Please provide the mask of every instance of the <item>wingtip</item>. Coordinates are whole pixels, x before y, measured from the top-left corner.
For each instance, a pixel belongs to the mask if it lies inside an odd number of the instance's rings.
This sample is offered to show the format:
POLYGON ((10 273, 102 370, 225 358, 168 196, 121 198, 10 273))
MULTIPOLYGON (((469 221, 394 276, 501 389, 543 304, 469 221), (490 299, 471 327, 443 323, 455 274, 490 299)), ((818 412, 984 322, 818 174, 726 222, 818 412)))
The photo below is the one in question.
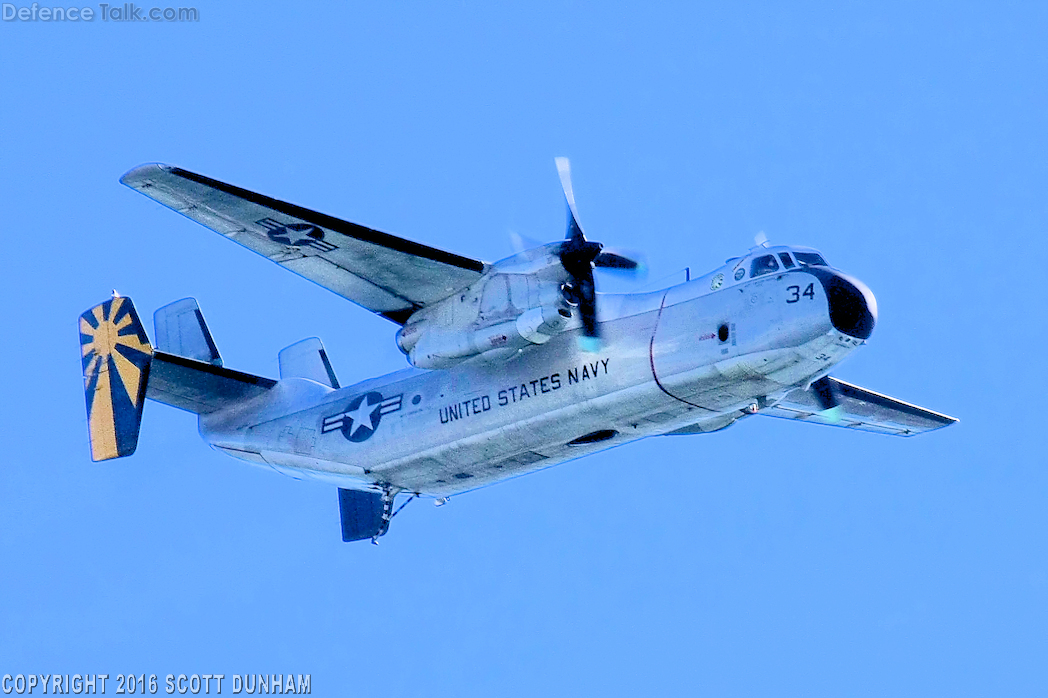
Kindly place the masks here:
POLYGON ((145 181, 158 174, 172 170, 172 166, 161 163, 145 163, 134 168, 128 171, 121 176, 119 181, 123 184, 130 187, 134 187, 139 183, 145 181))

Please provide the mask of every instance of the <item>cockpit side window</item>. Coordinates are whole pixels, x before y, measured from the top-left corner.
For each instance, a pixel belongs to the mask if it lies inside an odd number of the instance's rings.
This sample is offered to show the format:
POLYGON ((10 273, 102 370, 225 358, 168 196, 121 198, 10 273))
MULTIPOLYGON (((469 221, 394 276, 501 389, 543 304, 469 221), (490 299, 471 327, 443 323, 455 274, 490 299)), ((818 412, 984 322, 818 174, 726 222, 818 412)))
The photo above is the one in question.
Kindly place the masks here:
POLYGON ((769 254, 754 259, 751 266, 750 274, 751 278, 777 271, 779 267, 774 255, 769 254))
POLYGON ((784 269, 789 269, 794 267, 795 265, 788 252, 780 252, 778 256, 782 262, 784 269))
POLYGON ((824 259, 820 254, 811 252, 793 252, 798 261, 801 265, 820 266, 828 266, 824 259))

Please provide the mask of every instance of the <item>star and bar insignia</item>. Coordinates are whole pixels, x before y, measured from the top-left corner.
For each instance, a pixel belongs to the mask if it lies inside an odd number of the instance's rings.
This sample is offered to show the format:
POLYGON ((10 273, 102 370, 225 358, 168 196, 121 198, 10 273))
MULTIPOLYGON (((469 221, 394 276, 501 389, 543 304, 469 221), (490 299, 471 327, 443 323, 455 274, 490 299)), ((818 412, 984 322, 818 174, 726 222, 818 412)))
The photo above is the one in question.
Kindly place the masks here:
POLYGON ((322 435, 339 429, 347 440, 358 443, 367 440, 377 429, 383 416, 400 410, 402 406, 403 393, 386 399, 379 392, 370 392, 354 398, 349 404, 345 411, 324 418, 322 424, 322 435))
POLYGON ((284 224, 272 218, 266 217, 255 222, 266 230, 267 237, 276 242, 295 247, 308 247, 323 252, 332 252, 338 246, 324 240, 325 234, 324 230, 315 225, 307 223, 296 223, 284 224))

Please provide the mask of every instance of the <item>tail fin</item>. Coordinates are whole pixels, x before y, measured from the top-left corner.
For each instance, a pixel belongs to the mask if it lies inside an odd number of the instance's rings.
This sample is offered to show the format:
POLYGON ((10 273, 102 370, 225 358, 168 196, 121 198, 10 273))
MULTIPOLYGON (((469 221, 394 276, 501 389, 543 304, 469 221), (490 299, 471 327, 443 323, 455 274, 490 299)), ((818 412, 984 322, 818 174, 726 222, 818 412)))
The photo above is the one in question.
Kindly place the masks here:
POLYGON ((155 347, 158 351, 204 362, 218 366, 223 366, 221 357, 195 298, 185 298, 158 309, 154 314, 155 347))
POLYGON ((281 379, 291 377, 307 378, 335 389, 340 388, 340 384, 335 374, 325 349, 320 339, 315 337, 303 340, 287 347, 279 352, 278 359, 281 379))
POLYGON ((98 461, 133 455, 137 445, 152 353, 150 343, 130 298, 121 297, 114 294, 113 298, 89 310, 80 316, 79 325, 85 391, 92 459, 98 461))

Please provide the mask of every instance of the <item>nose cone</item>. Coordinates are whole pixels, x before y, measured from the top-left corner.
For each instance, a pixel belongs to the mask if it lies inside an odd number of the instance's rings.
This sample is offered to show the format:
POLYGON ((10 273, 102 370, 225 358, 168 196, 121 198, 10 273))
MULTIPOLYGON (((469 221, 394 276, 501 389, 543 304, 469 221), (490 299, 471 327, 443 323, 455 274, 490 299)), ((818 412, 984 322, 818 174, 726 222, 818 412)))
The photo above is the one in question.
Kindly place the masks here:
POLYGON ((860 281, 836 271, 810 268, 806 270, 816 275, 825 290, 828 302, 830 320, 834 327, 841 332, 862 340, 868 339, 871 335, 877 319, 877 309, 875 297, 867 286, 860 281))

